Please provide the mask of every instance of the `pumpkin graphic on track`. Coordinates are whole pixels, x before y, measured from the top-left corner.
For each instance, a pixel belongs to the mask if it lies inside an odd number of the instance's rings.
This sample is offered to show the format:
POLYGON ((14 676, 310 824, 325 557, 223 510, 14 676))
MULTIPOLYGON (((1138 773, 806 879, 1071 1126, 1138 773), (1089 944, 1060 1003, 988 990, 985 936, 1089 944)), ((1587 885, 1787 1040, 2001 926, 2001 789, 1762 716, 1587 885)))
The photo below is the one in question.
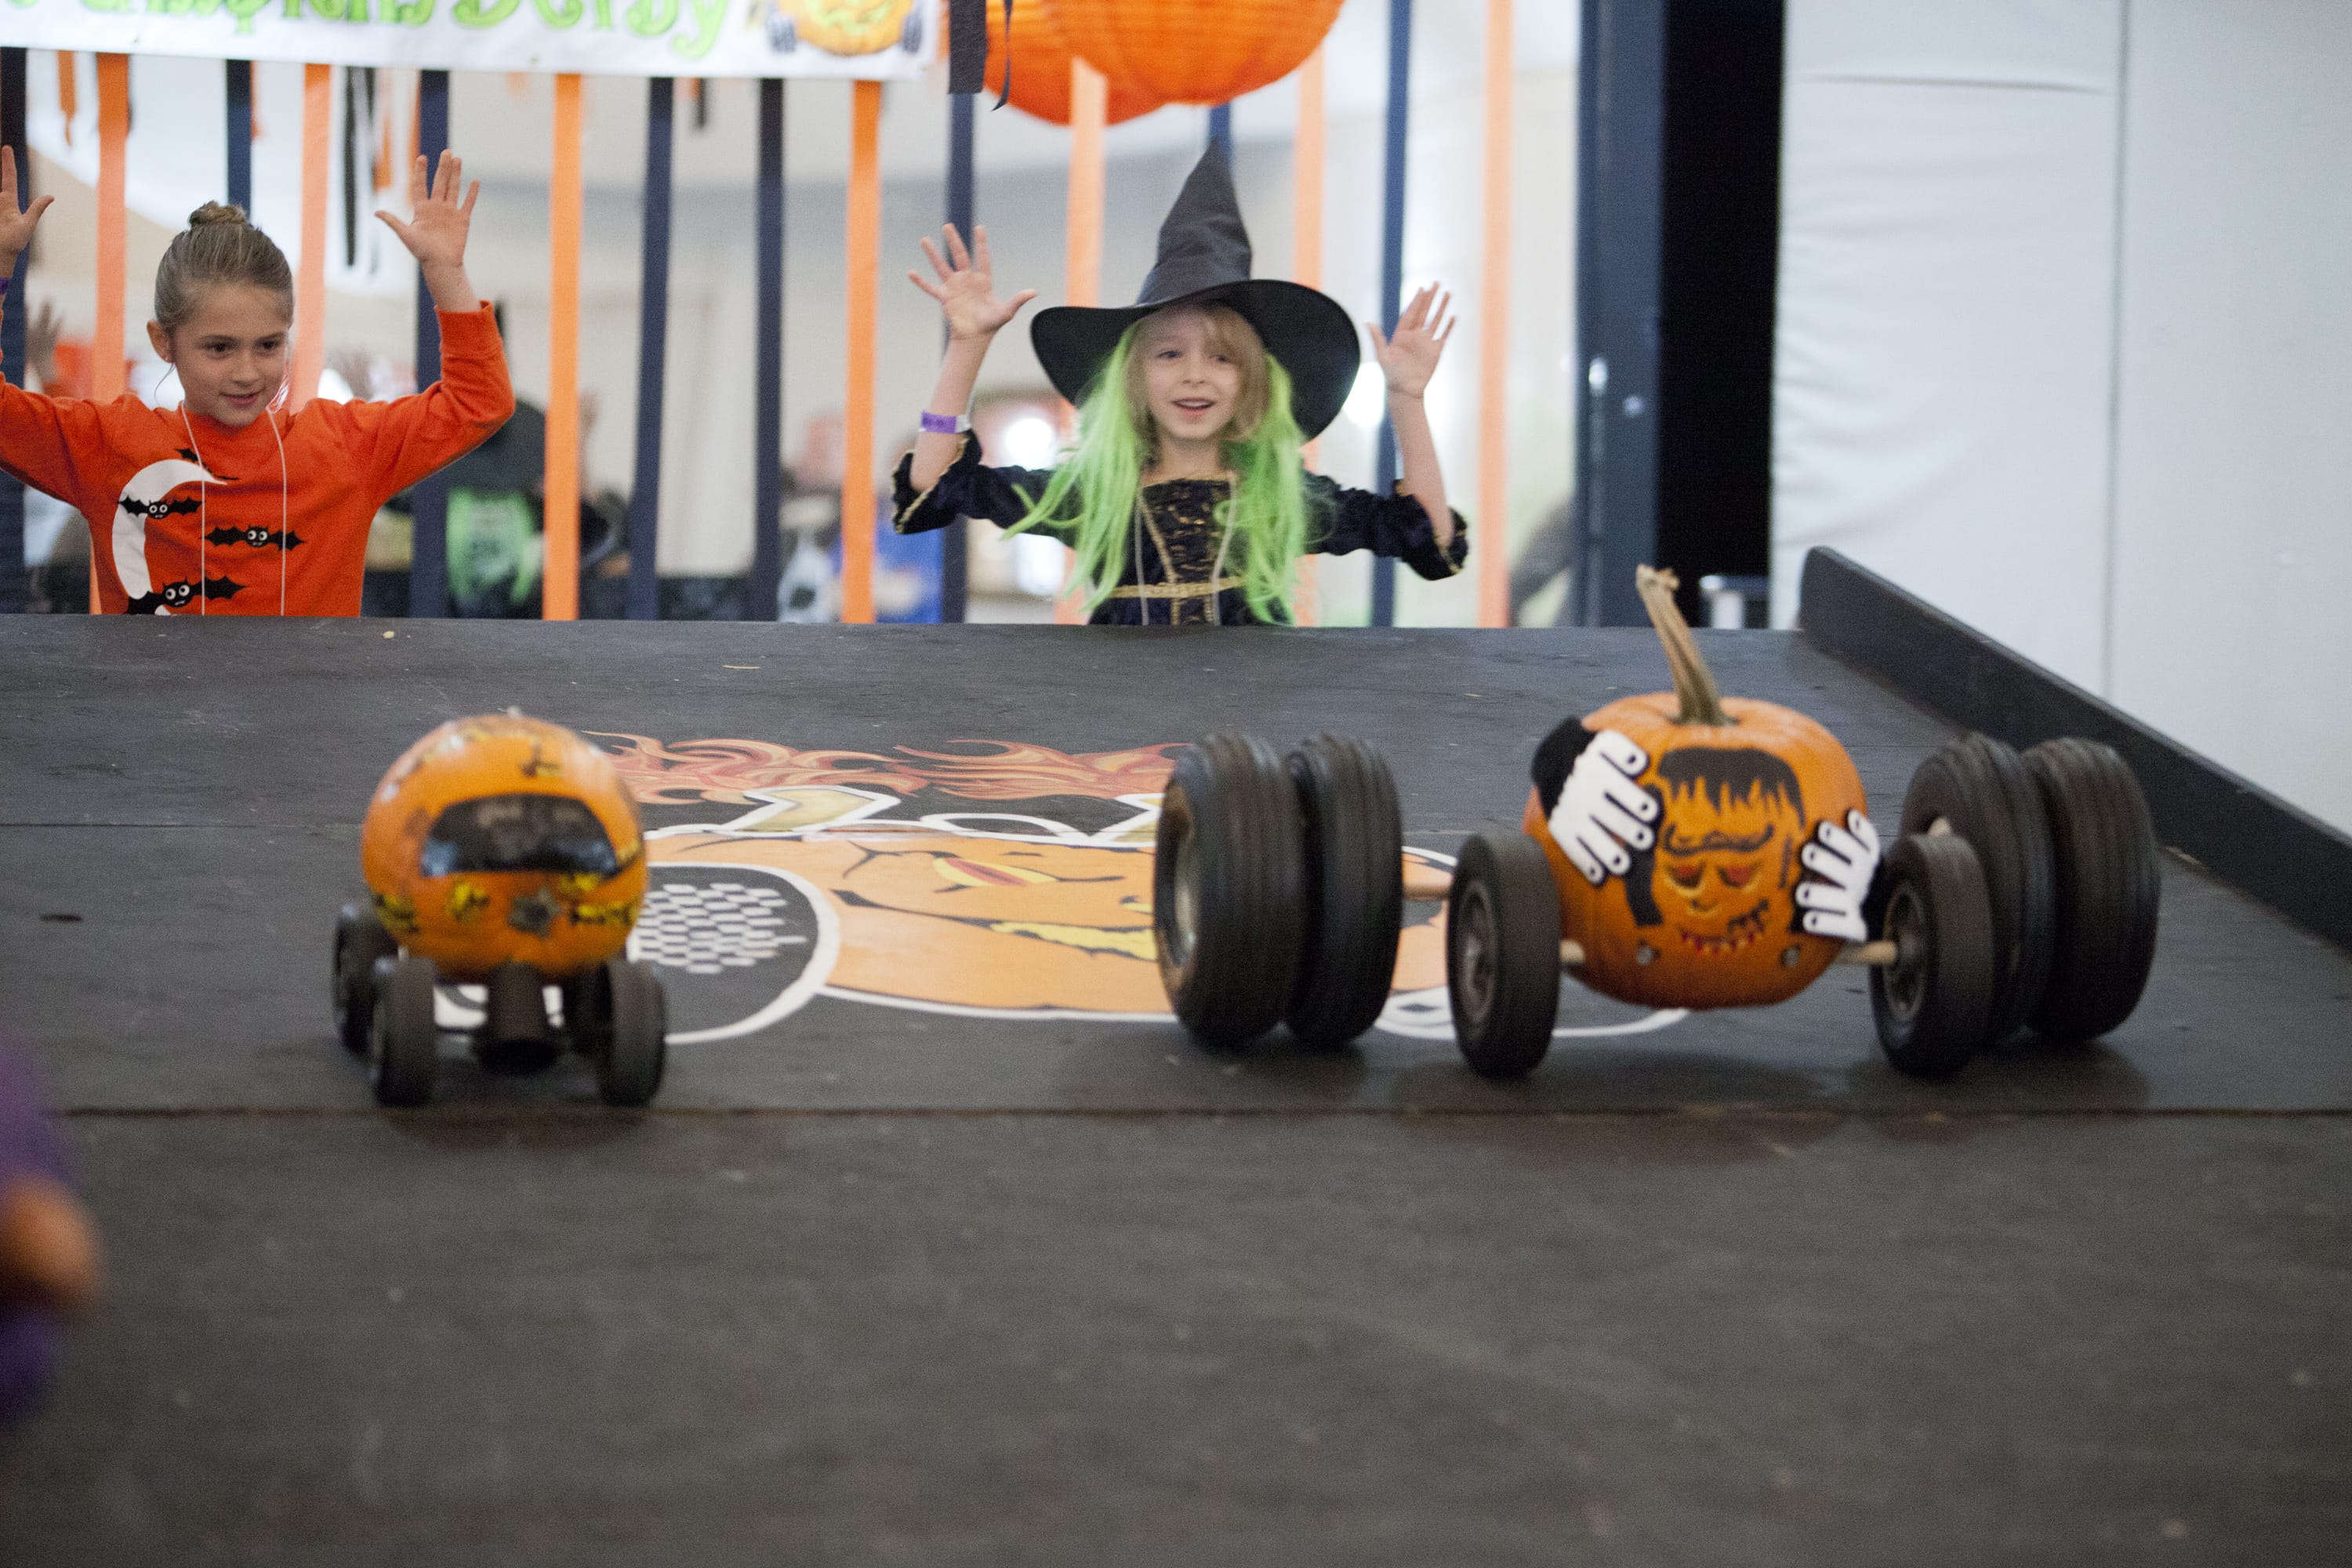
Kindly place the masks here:
POLYGON ((445 981, 477 982, 509 960, 530 964, 551 982, 591 969, 622 952, 636 919, 646 880, 637 808, 608 756, 569 729, 512 713, 454 720, 423 737, 394 763, 372 796, 362 829, 362 867, 379 920, 401 947, 432 960, 445 981))
POLYGON ((1657 1006, 1698 1008, 1776 1003, 1802 991, 1832 962, 1843 944, 1802 931, 1794 890, 1805 872, 1799 853, 1819 823, 1866 809, 1861 781, 1843 748, 1827 730, 1804 714, 1769 702, 1721 697, 1672 597, 1674 577, 1643 569, 1642 594, 1666 650, 1676 689, 1621 699, 1583 718, 1585 731, 1621 732, 1647 752, 1648 765, 1634 782, 1661 805, 1654 845, 1633 854, 1630 871, 1593 885, 1579 873, 1549 830, 1542 802, 1531 794, 1522 826, 1543 846, 1559 891, 1563 934, 1584 948, 1579 978, 1591 988, 1624 1002, 1657 1006))

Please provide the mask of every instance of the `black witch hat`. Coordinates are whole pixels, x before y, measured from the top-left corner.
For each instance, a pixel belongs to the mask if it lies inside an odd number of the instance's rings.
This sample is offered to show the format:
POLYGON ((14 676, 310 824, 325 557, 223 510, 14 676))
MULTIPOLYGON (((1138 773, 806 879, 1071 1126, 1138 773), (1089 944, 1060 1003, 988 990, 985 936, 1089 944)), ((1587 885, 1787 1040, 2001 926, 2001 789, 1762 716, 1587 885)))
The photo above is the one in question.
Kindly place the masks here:
POLYGON ((1055 388, 1074 404, 1081 401, 1128 327, 1160 310, 1180 305, 1224 304, 1247 320, 1292 379, 1294 418, 1310 439, 1336 418, 1354 383, 1361 354, 1355 325, 1339 303, 1316 289, 1285 280, 1251 279, 1252 248, 1242 220, 1226 153, 1213 145, 1195 165, 1160 229, 1157 259, 1134 305, 1125 308, 1056 307, 1039 312, 1031 325, 1034 349, 1055 388))

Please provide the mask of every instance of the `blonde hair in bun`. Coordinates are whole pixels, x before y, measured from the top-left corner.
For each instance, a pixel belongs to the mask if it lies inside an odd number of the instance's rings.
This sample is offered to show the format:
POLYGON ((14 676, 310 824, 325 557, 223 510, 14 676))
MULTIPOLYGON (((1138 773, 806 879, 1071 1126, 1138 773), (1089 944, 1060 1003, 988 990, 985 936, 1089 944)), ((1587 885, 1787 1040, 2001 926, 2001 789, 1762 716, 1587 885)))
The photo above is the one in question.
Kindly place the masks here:
POLYGON ((289 320, 293 311, 293 278, 283 254, 267 234, 251 225, 241 206, 208 201, 190 214, 188 228, 172 239, 157 269, 154 295, 155 320, 168 334, 192 316, 206 289, 222 283, 261 287, 280 295, 289 320))

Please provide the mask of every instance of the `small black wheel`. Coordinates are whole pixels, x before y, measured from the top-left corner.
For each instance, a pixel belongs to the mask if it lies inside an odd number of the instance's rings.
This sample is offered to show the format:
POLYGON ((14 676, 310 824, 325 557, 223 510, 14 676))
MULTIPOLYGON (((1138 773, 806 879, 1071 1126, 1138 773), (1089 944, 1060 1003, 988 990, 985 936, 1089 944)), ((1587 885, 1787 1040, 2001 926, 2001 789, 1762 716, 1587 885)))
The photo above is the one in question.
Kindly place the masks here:
POLYGON ((1969 842, 1982 868, 1992 921, 1996 983, 1986 1042, 1995 1043, 2016 1032, 2042 999, 2058 932, 2052 833, 2039 786, 2014 748, 1973 732, 1930 753, 1915 773, 1905 798, 1900 830, 1905 835, 1931 834, 1944 828, 1969 842))
POLYGON ((795 52, 798 41, 795 25, 790 16, 775 12, 767 18, 767 30, 770 46, 774 52, 788 54, 795 52))
POLYGON ((331 1000, 337 1035, 345 1047, 355 1055, 365 1054, 374 1009, 373 966, 378 959, 397 956, 398 945, 373 911, 359 904, 345 904, 337 916, 331 975, 331 1000))
POLYGON ((2049 983, 2029 1021, 2036 1032, 2053 1041, 2071 1043, 2095 1039, 2121 1025, 2136 1008, 2150 973, 2159 916, 2162 872, 2151 817, 2137 780, 2114 749, 2087 740, 2066 738, 2044 742, 2025 752, 2025 764, 2041 789, 2053 830, 2056 875, 2056 938, 2049 983))
POLYGON ((1263 1035, 1282 1018, 1296 991, 1307 911, 1299 794, 1280 759, 1261 739, 1220 732, 1181 753, 1165 790, 1157 833, 1154 874, 1155 932, 1160 972, 1175 1013, 1192 1036, 1212 1047, 1237 1047, 1263 1035))
POLYGON ((1558 1008, 1561 932, 1559 891, 1542 847, 1523 833, 1473 836, 1465 843, 1449 891, 1447 916, 1447 986, 1458 1047, 1472 1070, 1492 1080, 1517 1079, 1533 1071, 1549 1051, 1558 1008))
POLYGON ((910 55, 920 54, 924 37, 924 19, 921 6, 918 5, 908 13, 902 26, 899 46, 903 51, 910 55))
POLYGON ((1883 936, 1897 944, 1895 962, 1873 969, 1870 983, 1872 1006, 1881 1044, 1894 1067, 1911 1076, 1937 1079, 1957 1074, 1986 1043, 1997 983, 1992 920, 1981 864, 1970 842, 1956 835, 1908 835, 1898 838, 1885 858, 1885 910, 1883 936))
POLYGON ((368 1047, 370 1081, 379 1104, 394 1107, 422 1106, 431 1099, 437 1063, 439 1031, 435 1015, 436 971, 431 960, 412 956, 379 960, 373 969, 375 999, 368 1047))
POLYGON ((641 1107, 650 1102, 660 1087, 666 1066, 666 999, 659 982, 648 964, 615 958, 604 964, 600 997, 601 1025, 593 1062, 600 1099, 611 1106, 641 1107))
POLYGON ((1297 789, 1304 830, 1307 906, 1306 937, 1297 987, 1285 1017, 1292 1032, 1309 1046, 1328 1049, 1344 1047, 1371 1026, 1386 1005, 1393 979, 1402 913, 1402 851, 1401 817, 1393 778, 1379 752, 1352 739, 1324 733, 1304 743, 1287 758, 1287 769, 1297 789))

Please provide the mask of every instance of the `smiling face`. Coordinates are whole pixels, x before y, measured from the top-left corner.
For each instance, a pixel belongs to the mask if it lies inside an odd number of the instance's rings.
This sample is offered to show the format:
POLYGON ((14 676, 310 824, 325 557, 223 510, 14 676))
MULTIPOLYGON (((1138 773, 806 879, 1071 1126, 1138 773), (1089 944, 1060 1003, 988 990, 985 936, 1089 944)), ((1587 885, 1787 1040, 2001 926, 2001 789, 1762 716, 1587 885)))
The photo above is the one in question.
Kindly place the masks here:
POLYGON ((286 378, 291 301, 277 290, 252 284, 217 283, 206 288, 187 318, 168 333, 159 323, 149 322, 150 338, 158 353, 175 367, 184 390, 186 408, 234 428, 242 428, 259 417, 286 378))
POLYGON ((1265 407, 1265 351, 1254 329, 1235 312, 1223 306, 1167 310, 1146 319, 1139 327, 1130 358, 1130 395, 1146 408, 1161 439, 1188 443, 1245 437, 1255 429, 1265 407))

